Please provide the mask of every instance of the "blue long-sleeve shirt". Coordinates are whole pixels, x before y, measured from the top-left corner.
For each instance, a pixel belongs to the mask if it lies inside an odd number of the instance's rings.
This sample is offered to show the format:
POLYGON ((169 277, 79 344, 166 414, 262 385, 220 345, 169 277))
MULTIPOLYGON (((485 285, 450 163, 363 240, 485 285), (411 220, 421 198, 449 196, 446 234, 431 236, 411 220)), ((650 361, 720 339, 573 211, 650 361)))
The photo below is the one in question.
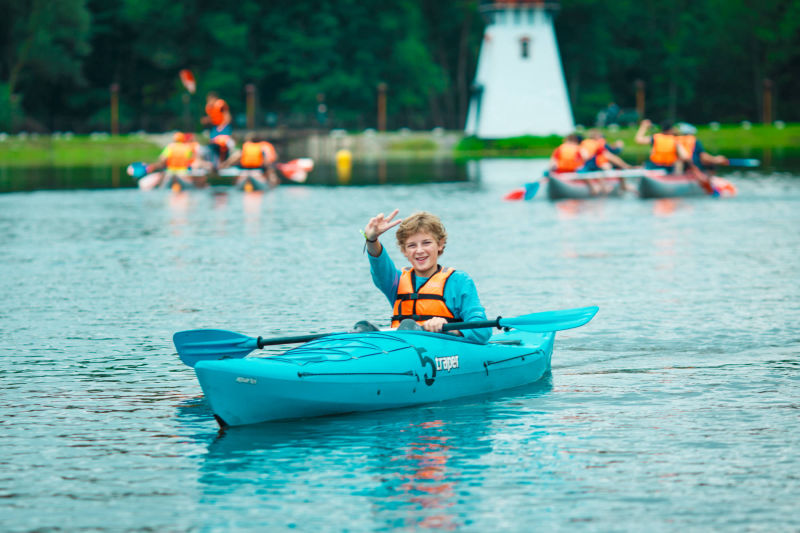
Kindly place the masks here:
MULTIPOLYGON (((455 316, 461 318, 464 322, 487 320, 484 308, 480 302, 475 284, 468 274, 462 271, 456 270, 449 277, 444 290, 445 303, 455 316)), ((383 245, 380 255, 375 257, 368 253, 372 278, 374 283, 384 294, 392 306, 395 301, 402 271, 397 268, 383 245)), ((460 330, 465 339, 479 343, 486 343, 491 335, 491 328, 460 330)), ((428 278, 416 277, 416 289, 426 282, 428 278)))

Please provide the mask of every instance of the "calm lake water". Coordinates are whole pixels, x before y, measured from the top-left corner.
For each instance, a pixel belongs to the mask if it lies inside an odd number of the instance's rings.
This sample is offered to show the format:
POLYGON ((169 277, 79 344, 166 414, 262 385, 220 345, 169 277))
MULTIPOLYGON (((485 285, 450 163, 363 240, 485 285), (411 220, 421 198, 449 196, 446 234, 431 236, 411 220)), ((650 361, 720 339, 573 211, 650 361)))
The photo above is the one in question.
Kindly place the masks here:
MULTIPOLYGON (((220 188, 179 195, 130 189, 68 190, 0 194, 0 334, 3 340, 0 364, 0 531, 373 531, 377 530, 548 531, 793 531, 800 529, 800 218, 800 176, 786 170, 726 173, 739 189, 737 198, 646 201, 630 198, 553 204, 542 193, 531 202, 503 202, 502 195, 542 172, 544 160, 487 160, 414 170, 373 169, 377 184, 354 187, 283 187, 262 195, 246 195, 220 188), (601 311, 589 325, 557 334, 551 377, 523 389, 425 407, 233 428, 220 435, 191 369, 180 364, 170 339, 174 331, 193 328, 222 328, 264 337, 344 330, 361 318, 388 325, 389 305, 372 285, 359 231, 371 215, 398 207, 402 216, 423 208, 441 215, 450 235, 443 262, 471 273, 490 317, 598 304, 601 311)), ((401 256, 390 239, 385 241, 399 265, 401 256)))

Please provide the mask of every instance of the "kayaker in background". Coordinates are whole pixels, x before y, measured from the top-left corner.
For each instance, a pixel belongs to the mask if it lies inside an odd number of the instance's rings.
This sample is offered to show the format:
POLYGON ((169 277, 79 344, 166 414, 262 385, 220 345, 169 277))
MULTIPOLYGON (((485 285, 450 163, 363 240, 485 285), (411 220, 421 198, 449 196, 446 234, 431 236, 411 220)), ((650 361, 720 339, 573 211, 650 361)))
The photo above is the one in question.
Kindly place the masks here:
POLYGON ((678 143, 677 130, 671 122, 662 123, 660 132, 650 135, 648 132, 653 123, 645 118, 641 123, 635 137, 635 143, 652 146, 648 159, 645 162, 645 169, 661 169, 670 174, 682 174, 684 165, 691 162, 691 156, 682 145, 678 143))
POLYGON ((157 161, 147 166, 146 172, 151 173, 165 168, 167 175, 169 173, 181 176, 188 176, 190 173, 190 166, 197 160, 198 155, 192 142, 187 142, 186 134, 177 131, 173 136, 173 141, 166 146, 162 151, 157 161))
POLYGON ((268 181, 270 185, 275 186, 279 184, 279 180, 275 170, 274 165, 277 160, 277 154, 274 147, 270 142, 260 140, 256 134, 251 132, 247 134, 245 141, 242 145, 241 149, 235 150, 227 160, 219 166, 225 168, 238 164, 243 170, 256 170, 262 172, 264 179, 268 181))
POLYGON ((579 145, 583 156, 586 157, 586 161, 579 171, 587 171, 610 170, 614 168, 622 168, 627 169, 632 167, 617 154, 620 154, 624 145, 622 140, 618 140, 613 146, 608 143, 599 129, 590 129, 588 135, 579 145))
MULTIPOLYGON (((590 129, 587 136, 580 144, 581 155, 585 160, 585 164, 577 171, 582 172, 591 172, 605 170, 611 170, 615 168, 628 169, 633 168, 619 156, 624 143, 619 139, 613 147, 607 143, 601 131, 597 129, 590 129)), ((607 180, 599 179, 586 179, 590 187, 595 193, 601 192, 610 193, 613 189, 613 183, 607 180)), ((620 176, 621 185, 624 190, 632 190, 620 176)))
POLYGON ((187 132, 183 134, 184 136, 184 143, 191 147, 192 151, 192 158, 189 164, 189 170, 209 170, 211 166, 210 162, 203 157, 203 148, 195 138, 193 133, 187 132))
POLYGON ((708 153, 700 140, 696 138, 697 129, 690 124, 683 123, 678 126, 679 134, 678 141, 691 156, 692 163, 700 170, 704 170, 708 167, 721 166, 727 166, 730 164, 727 157, 720 155, 712 155, 708 153))
POLYGON ((235 148, 235 141, 231 135, 221 134, 213 138, 208 146, 208 151, 212 168, 221 168, 222 162, 226 161, 234 150, 235 148))
POLYGON ((582 139, 576 134, 570 134, 565 137, 561 145, 552 152, 550 160, 550 172, 575 172, 584 165, 586 160, 583 156, 580 146, 582 139))
POLYGON ((226 135, 230 136, 232 133, 232 127, 231 125, 232 119, 228 104, 216 94, 214 91, 207 93, 205 110, 206 114, 201 120, 202 124, 212 126, 209 136, 212 140, 219 135, 226 135))
MULTIPOLYGON (((363 232, 365 237, 373 282, 393 305, 392 328, 416 329, 418 323, 425 331, 441 332, 443 325, 449 322, 486 320, 485 311, 480 302, 474 282, 466 272, 439 266, 438 260, 445 248, 447 234, 439 217, 427 212, 417 212, 405 219, 393 220, 400 211, 396 209, 387 216, 382 213, 370 219, 363 232), (378 238, 388 230, 399 225, 395 236, 399 247, 411 266, 399 271, 378 238)), ((491 328, 465 330, 456 333, 473 342, 486 343, 491 335, 491 328)))

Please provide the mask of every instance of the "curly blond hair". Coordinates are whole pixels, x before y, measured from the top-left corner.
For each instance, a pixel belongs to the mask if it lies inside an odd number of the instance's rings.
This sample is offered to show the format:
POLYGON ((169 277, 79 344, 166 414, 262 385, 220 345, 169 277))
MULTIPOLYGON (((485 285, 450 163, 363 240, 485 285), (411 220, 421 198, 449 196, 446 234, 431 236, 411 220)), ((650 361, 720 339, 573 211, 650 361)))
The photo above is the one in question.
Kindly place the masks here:
POLYGON ((401 250, 404 250, 406 240, 410 237, 421 232, 427 233, 434 237, 442 247, 443 254, 447 238, 447 232, 439 217, 428 212, 422 211, 414 213, 404 219, 398 227, 396 234, 397 243, 401 250))

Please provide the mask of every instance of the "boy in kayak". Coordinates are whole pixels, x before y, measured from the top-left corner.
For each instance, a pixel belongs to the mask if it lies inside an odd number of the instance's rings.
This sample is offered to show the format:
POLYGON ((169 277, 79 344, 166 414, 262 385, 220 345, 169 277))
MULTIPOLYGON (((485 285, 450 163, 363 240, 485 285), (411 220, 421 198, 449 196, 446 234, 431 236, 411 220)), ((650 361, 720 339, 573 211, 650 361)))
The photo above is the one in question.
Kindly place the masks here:
MULTIPOLYGON (((431 213, 418 212, 403 220, 393 220, 400 210, 396 209, 387 216, 382 213, 370 219, 364 230, 373 281, 393 305, 392 327, 404 329, 410 321, 416 322, 425 330, 431 332, 441 332, 443 325, 449 322, 460 322, 486 320, 485 312, 480 302, 474 282, 465 272, 439 266, 438 260, 445 248, 447 233, 439 218, 431 213), (378 239, 380 235, 397 225, 396 239, 401 251, 412 266, 398 270, 378 239)), ((491 328, 464 330, 456 333, 473 342, 486 343, 491 335, 491 328)))

